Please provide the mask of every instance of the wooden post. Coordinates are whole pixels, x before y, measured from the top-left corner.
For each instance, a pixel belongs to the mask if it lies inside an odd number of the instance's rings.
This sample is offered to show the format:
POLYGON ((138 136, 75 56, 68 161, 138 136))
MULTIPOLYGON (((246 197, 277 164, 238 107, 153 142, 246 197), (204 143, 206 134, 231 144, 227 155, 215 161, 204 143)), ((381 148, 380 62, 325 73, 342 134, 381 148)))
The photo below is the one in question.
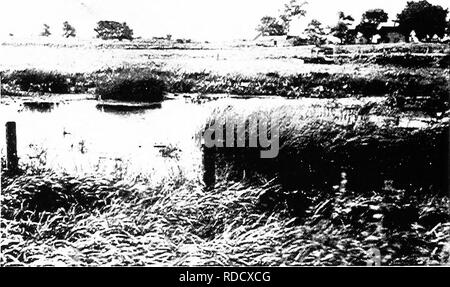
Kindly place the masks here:
POLYGON ((207 189, 208 188, 214 187, 216 180, 216 174, 215 176, 216 170, 215 172, 216 167, 215 163, 216 159, 215 151, 214 147, 207 147, 204 143, 202 146, 202 153, 203 175, 203 181, 207 189))
POLYGON ((17 146, 16 127, 16 123, 14 122, 7 122, 6 125, 6 134, 7 156, 7 168, 9 173, 14 173, 18 171, 18 165, 17 146))

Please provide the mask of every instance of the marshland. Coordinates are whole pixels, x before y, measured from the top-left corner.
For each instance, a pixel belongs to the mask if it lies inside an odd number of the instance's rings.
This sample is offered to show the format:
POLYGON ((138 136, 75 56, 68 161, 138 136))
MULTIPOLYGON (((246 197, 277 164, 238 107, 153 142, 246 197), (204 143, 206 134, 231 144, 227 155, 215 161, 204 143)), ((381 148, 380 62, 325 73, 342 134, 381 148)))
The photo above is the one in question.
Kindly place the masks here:
MULTIPOLYGON (((277 48, 184 44, 179 47, 154 47, 138 41, 131 44, 104 41, 109 44, 53 45, 5 43, 1 45, 1 122, 14 121, 17 125, 18 172, 6 169, 6 142, 2 139, 1 244, 0 263, 4 266, 236 265, 241 266, 338 265, 366 265, 374 260, 374 250, 379 250, 381 265, 440 265, 449 263, 448 131, 449 125, 449 47, 445 44, 340 45, 333 64, 311 63, 311 46, 277 48), (211 122, 224 124, 228 117, 241 122, 263 115, 279 124, 279 153, 275 159, 261 159, 258 148, 216 148, 207 151, 214 154, 213 168, 204 165, 205 153, 201 143, 202 133, 211 122), (212 185, 205 185, 204 174, 213 172, 215 180, 212 185)), ((4 125, 0 137, 5 138, 4 125)))

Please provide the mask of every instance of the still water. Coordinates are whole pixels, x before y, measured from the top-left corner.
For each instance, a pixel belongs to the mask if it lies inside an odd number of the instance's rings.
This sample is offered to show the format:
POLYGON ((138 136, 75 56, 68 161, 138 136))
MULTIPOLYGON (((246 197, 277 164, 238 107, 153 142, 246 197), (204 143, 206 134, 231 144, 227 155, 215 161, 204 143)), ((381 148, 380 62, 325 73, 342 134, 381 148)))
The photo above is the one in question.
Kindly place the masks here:
MULTIPOLYGON (((23 102, 2 102, 0 113, 3 124, 7 121, 16 121, 17 127, 17 134, 18 154, 22 163, 44 164, 48 168, 65 172, 78 174, 122 172, 130 174, 137 173, 145 173, 152 174, 165 173, 170 169, 194 169, 199 159, 200 149, 193 137, 201 123, 207 109, 202 105, 187 103, 182 100, 173 100, 163 102, 160 107, 127 111, 109 110, 98 106, 98 102, 94 100, 81 100, 61 102, 51 105, 30 106, 23 102)), ((5 140, 1 141, 2 155, 5 151, 5 140)), ((1 138, 5 139, 5 131, 2 127, 0 134, 1 138)))

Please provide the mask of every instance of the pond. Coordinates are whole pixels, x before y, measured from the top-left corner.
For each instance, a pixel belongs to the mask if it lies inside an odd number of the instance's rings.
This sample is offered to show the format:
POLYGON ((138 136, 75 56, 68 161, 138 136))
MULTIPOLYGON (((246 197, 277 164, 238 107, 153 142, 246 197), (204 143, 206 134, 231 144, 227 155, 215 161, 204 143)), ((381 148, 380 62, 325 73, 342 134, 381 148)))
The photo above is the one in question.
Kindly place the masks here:
MULTIPOLYGON (((22 162, 29 162, 35 164, 43 164, 49 168, 70 173, 75 172, 88 174, 92 172, 109 173, 115 170, 120 170, 127 173, 146 173, 153 174, 168 168, 176 168, 181 163, 192 168, 199 155, 199 149, 192 137, 200 123, 205 110, 204 106, 190 103, 180 100, 165 101, 160 106, 144 109, 132 109, 108 108, 100 105, 96 100, 80 100, 76 101, 35 103, 19 101, 11 101, 3 102, 0 108, 3 126, 0 133, 1 138, 5 138, 4 122, 9 121, 15 121, 17 125, 17 134, 18 154, 22 162)), ((1 140, 3 155, 5 150, 5 141, 1 140)))
MULTIPOLYGON (((351 99, 333 100, 308 99, 290 100, 279 98, 257 99, 244 99, 226 98, 200 105, 180 97, 144 109, 133 107, 105 106, 95 100, 48 101, 39 103, 19 99, 3 98, 0 107, 0 114, 2 118, 2 126, 0 130, 2 155, 5 151, 5 133, 4 122, 15 121, 17 125, 18 154, 21 162, 30 164, 34 166, 39 165, 58 171, 77 174, 109 174, 118 172, 126 175, 147 174, 153 176, 165 176, 169 172, 182 172, 186 176, 197 176, 201 166, 201 154, 200 147, 194 136, 214 107, 221 104, 230 105, 239 105, 254 109, 260 106, 291 105, 299 105, 298 110, 308 107, 320 110, 331 103, 339 106, 359 106, 362 100, 351 99)), ((354 111, 348 110, 350 119, 343 117, 346 121, 353 121, 354 111)), ((371 101, 379 101, 383 98, 372 98, 371 101)), ((343 114, 342 109, 338 113, 343 114)))

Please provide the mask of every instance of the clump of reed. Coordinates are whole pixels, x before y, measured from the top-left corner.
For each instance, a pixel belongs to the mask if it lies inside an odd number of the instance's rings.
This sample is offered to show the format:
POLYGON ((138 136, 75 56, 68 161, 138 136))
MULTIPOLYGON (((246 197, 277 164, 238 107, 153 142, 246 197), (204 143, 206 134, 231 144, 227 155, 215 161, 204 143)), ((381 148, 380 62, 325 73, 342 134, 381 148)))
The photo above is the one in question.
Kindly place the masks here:
POLYGON ((96 84, 96 92, 103 100, 113 100, 135 102, 158 102, 162 101, 166 88, 165 82, 152 74, 141 71, 130 69, 123 69, 121 70, 116 70, 109 73, 102 77, 97 77, 96 84))
POLYGON ((12 85, 16 85, 23 91, 32 92, 65 93, 69 92, 69 79, 60 73, 56 72, 41 71, 33 69, 25 69, 27 70, 14 71, 4 76, 3 82, 8 83, 12 85))
POLYGON ((85 74, 79 73, 63 73, 56 71, 46 71, 34 69, 26 69, 10 72, 2 72, 2 91, 6 94, 12 95, 31 92, 32 93, 53 93, 57 94, 78 93, 86 93, 88 89, 93 87, 92 83, 85 74))

